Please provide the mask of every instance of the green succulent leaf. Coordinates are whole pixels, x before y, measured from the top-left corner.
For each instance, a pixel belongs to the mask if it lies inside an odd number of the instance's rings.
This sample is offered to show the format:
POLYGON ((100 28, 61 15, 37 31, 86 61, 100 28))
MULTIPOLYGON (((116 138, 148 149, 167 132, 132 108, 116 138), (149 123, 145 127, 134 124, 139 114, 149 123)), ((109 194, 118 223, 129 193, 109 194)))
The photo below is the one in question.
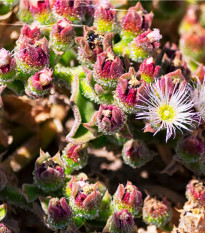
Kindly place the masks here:
POLYGON ((2 204, 1 206, 0 204, 0 221, 1 221, 5 218, 7 211, 7 205, 6 204, 2 204))

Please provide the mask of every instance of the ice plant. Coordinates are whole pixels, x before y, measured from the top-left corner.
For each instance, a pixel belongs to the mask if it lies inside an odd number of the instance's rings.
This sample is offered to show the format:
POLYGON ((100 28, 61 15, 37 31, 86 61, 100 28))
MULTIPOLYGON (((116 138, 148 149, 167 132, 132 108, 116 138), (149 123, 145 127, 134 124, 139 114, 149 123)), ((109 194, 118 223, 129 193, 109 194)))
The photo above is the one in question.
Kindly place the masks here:
POLYGON ((16 67, 16 63, 14 58, 12 58, 12 54, 8 51, 0 46, 0 81, 4 83, 10 82, 14 80, 16 76, 15 67, 16 67))
POLYGON ((114 211, 121 211, 122 209, 126 209, 131 213, 133 217, 139 217, 141 213, 142 205, 142 194, 135 185, 132 185, 132 183, 128 181, 125 187, 121 184, 120 183, 117 189, 117 190, 113 196, 113 199, 111 204, 114 211))
POLYGON ((93 76, 95 81, 99 84, 105 86, 111 87, 115 87, 119 78, 124 72, 122 60, 119 57, 115 57, 115 55, 110 46, 106 51, 101 53, 98 56, 97 54, 97 59, 93 67, 93 76))
POLYGON ((194 122, 197 122, 193 117, 197 115, 193 111, 193 100, 190 99, 190 87, 187 83, 183 88, 176 88, 179 86, 175 83, 174 89, 170 92, 168 81, 168 77, 163 84, 165 84, 164 88, 160 85, 160 81, 156 79, 155 83, 146 89, 148 98, 141 96, 141 100, 143 104, 135 106, 143 111, 137 113, 137 119, 145 119, 151 126, 155 131, 154 135, 156 135, 160 130, 167 129, 166 136, 166 142, 172 135, 176 136, 176 129, 180 130, 182 133, 182 129, 190 132, 191 131, 190 127, 194 127, 194 122))
POLYGON ((137 73, 133 67, 129 67, 129 72, 122 75, 120 77, 116 88, 114 97, 116 101, 116 104, 127 113, 136 113, 137 109, 134 107, 138 104, 140 104, 140 96, 144 96, 146 97, 147 95, 145 91, 147 84, 145 81, 140 79, 140 75, 137 73))
POLYGON ((104 104, 102 105, 101 105, 97 113, 97 121, 96 123, 100 132, 102 132, 107 135, 111 135, 116 133, 120 131, 123 127, 125 123, 126 119, 126 117, 123 112, 120 108, 114 105, 108 105, 104 104))
POLYGON ((60 154, 58 153, 53 157, 52 157, 47 153, 46 153, 41 150, 40 153, 40 157, 36 160, 34 174, 33 172, 34 178, 34 183, 41 189, 46 192, 50 192, 55 191, 62 187, 64 183, 65 175, 64 173, 63 164, 60 158, 60 154))
POLYGON ((45 68, 44 69, 38 72, 34 75, 29 78, 26 82, 25 89, 26 94, 31 98, 38 98, 45 95, 49 93, 50 90, 53 85, 52 80, 53 82, 53 75, 52 77, 53 72, 52 70, 45 68))
POLYGON ((151 152, 143 141, 138 140, 130 139, 123 145, 122 154, 123 159, 125 163, 133 168, 138 168, 143 166, 153 158, 153 153, 151 152))
POLYGON ((118 212, 114 212, 113 215, 110 216, 103 231, 103 233, 111 232, 114 233, 137 233, 137 228, 135 225, 134 220, 130 212, 126 209, 122 209, 122 210, 118 212))
POLYGON ((151 225, 155 225, 159 228, 163 228, 166 224, 168 224, 171 219, 172 215, 172 211, 170 201, 169 203, 165 197, 161 200, 159 200, 155 197, 153 198, 149 196, 148 195, 144 201, 143 214, 143 219, 145 223, 151 225))
POLYGON ((18 17, 22 22, 27 23, 31 23, 33 20, 33 16, 30 10, 30 4, 29 0, 20 0, 19 7, 18 17))
POLYGON ((50 47, 54 50, 65 52, 68 48, 72 47, 72 46, 74 42, 75 32, 73 27, 72 26, 70 21, 65 18, 64 19, 57 21, 57 23, 53 25, 53 26, 50 33, 50 47))
POLYGON ((114 8, 109 2, 103 1, 102 2, 101 1, 97 7, 96 7, 94 15, 94 21, 93 25, 97 28, 98 31, 103 33, 108 32, 116 32, 117 27, 116 12, 114 8))
POLYGON ((65 173, 69 174, 73 169, 78 170, 84 167, 87 163, 88 157, 87 148, 87 144, 79 145, 75 145, 71 143, 69 143, 64 149, 61 156, 64 164, 65 169, 65 173))
POLYGON ((62 199, 55 198, 51 198, 49 201, 48 208, 48 215, 47 220, 50 227, 56 229, 64 229, 72 220, 72 210, 71 208, 64 197, 60 198, 62 199))

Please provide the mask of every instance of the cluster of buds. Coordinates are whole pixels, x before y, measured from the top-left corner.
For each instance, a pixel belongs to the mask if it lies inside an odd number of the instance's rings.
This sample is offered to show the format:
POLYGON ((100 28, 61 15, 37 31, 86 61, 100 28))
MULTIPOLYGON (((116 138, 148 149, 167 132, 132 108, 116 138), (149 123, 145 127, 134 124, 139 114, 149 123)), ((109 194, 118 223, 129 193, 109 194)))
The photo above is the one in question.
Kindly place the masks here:
POLYGON ((157 198, 155 197, 153 198, 149 196, 148 195, 144 201, 143 212, 143 219, 146 224, 151 225, 155 225, 159 228, 162 228, 166 226, 170 221, 172 217, 172 210, 170 202, 164 197, 162 200, 157 200, 157 198))
POLYGON ((111 204, 114 211, 116 212, 120 211, 124 209, 128 210, 133 217, 138 217, 141 215, 142 203, 142 193, 138 190, 136 186, 132 185, 132 183, 128 181, 125 187, 121 184, 120 183, 117 189, 117 190, 113 196, 113 199, 111 204))
POLYGON ((7 226, 2 223, 0 223, 0 232, 5 233, 12 233, 7 227, 7 226))
POLYGON ((152 160, 154 154, 151 152, 149 150, 145 144, 142 141, 138 140, 130 139, 123 145, 122 154, 123 159, 125 164, 126 164, 132 167, 133 168, 138 168, 143 166, 147 163, 152 160))
POLYGON ((101 204, 102 199, 102 195, 99 188, 99 183, 91 184, 84 180, 79 180, 74 177, 72 177, 72 179, 68 182, 64 188, 65 196, 69 199, 69 203, 72 208, 72 209, 77 217, 81 217, 87 219, 93 219, 99 216, 99 211, 101 204))
POLYGON ((61 156, 63 163, 64 163, 65 171, 66 174, 70 174, 70 172, 74 170, 78 170, 82 168, 87 164, 88 156, 87 148, 87 144, 79 145, 75 145, 71 143, 69 143, 64 149, 61 156))
POLYGON ((57 190, 63 186, 65 179, 65 175, 63 167, 63 164, 60 157, 60 153, 58 153, 53 157, 51 158, 49 154, 44 152, 41 149, 40 153, 40 157, 36 160, 35 167, 33 175, 34 175, 34 183, 41 189, 45 192, 49 193, 57 190))
POLYGON ((98 31, 102 33, 109 32, 116 32, 117 28, 116 12, 114 8, 109 2, 104 1, 98 5, 95 10, 94 17, 94 21, 93 25, 96 27, 98 31))

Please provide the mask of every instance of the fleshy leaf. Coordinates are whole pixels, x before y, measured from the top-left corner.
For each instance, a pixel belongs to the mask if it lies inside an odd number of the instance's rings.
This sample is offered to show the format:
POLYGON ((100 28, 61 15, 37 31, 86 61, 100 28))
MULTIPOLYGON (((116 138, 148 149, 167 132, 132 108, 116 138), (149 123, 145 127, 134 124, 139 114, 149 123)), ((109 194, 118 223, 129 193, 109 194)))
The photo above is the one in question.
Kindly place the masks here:
POLYGON ((26 199, 28 202, 32 202, 38 199, 38 197, 43 195, 45 193, 36 186, 31 184, 23 184, 23 185, 22 189, 25 195, 24 195, 26 199))
POLYGON ((82 123, 89 123, 95 111, 93 103, 88 100, 83 96, 82 95, 80 91, 79 81, 79 77, 75 75, 72 85, 72 93, 71 97, 70 102, 71 107, 74 113, 75 120, 73 126, 73 127, 70 132, 67 136, 66 139, 68 142, 72 142, 74 144, 82 144, 87 142, 96 138, 91 132, 82 125, 82 123))

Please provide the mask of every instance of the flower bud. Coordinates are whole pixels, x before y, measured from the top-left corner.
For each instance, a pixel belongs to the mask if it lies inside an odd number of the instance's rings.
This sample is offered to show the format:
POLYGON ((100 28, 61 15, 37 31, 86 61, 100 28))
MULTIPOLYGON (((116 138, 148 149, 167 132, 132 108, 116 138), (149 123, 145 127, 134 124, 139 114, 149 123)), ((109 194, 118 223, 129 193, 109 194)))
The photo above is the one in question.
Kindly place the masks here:
POLYGON ((48 211, 48 217, 47 221, 48 221, 50 227, 56 229, 62 229, 66 227, 70 220, 71 222, 72 220, 72 211, 70 207, 65 198, 65 197, 60 198, 62 199, 54 198, 53 198, 49 200, 48 211))
POLYGON ((121 184, 120 183, 113 197, 112 203, 112 207, 114 211, 121 211, 122 209, 126 209, 131 213, 133 217, 138 217, 141 215, 142 203, 142 193, 138 190, 136 186, 132 185, 132 183, 128 181, 125 187, 121 184))
POLYGON ((161 59, 161 73, 165 73, 166 74, 174 71, 178 69, 180 69, 183 75, 187 81, 189 81, 191 77, 191 72, 187 65, 187 64, 183 58, 183 56, 176 45, 177 44, 172 43, 171 46, 169 42, 167 42, 163 48, 161 54, 162 54, 161 59))
POLYGON ((120 131, 123 127, 125 123, 126 119, 126 117, 121 109, 114 105, 108 105, 105 104, 101 105, 97 114, 97 123, 98 129, 101 133, 102 132, 107 135, 111 135, 116 133, 120 131))
POLYGON ((30 9, 30 5, 29 0, 20 0, 19 5, 18 17, 20 20, 21 21, 25 23, 29 23, 28 24, 32 22, 33 21, 33 17, 31 12, 30 9))
POLYGON ((71 193, 69 199, 69 203, 77 217, 82 217, 86 219, 93 219, 97 217, 98 217, 101 204, 102 196, 100 192, 98 187, 100 183, 90 184, 88 182, 82 181, 76 181, 78 182, 73 182, 71 188, 71 193))
POLYGON ((200 206, 205 206, 205 182, 201 180, 193 179, 188 183, 188 184, 186 188, 186 196, 189 201, 192 201, 200 206))
POLYGON ((83 1, 79 0, 56 0, 53 7, 53 12, 56 19, 61 19, 66 17, 67 19, 73 23, 81 22, 83 18, 83 15, 84 11, 83 7, 86 7, 83 5, 83 1))
POLYGON ((88 158, 87 148, 87 144, 79 145, 75 145, 71 143, 69 143, 65 148, 62 153, 62 157, 61 155, 64 165, 66 174, 70 174, 70 172, 74 170, 78 170, 86 166, 88 158))
POLYGON ((60 158, 60 154, 58 153, 53 157, 51 158, 49 154, 45 153, 41 150, 40 153, 40 157, 36 160, 34 174, 34 181, 37 186, 45 192, 50 192, 55 191, 62 187, 64 183, 65 176, 63 168, 63 164, 60 158))
POLYGON ((13 81, 14 80, 16 76, 15 74, 15 70, 16 64, 15 59, 13 59, 11 53, 5 49, 4 48, 0 48, 0 81, 4 83, 13 81))
POLYGON ((114 8, 109 2, 103 2, 105 1, 101 2, 100 2, 99 6, 96 8, 94 16, 94 21, 93 25, 97 28, 98 31, 102 33, 111 32, 116 32, 116 27, 117 23, 116 18, 116 12, 114 8))
POLYGON ((142 64, 140 66, 139 71, 141 74, 141 78, 148 83, 153 82, 156 77, 158 76, 160 68, 160 66, 155 66, 155 63, 153 57, 151 57, 149 58, 144 60, 142 64))
POLYGON ((113 34, 111 33, 106 33, 105 35, 98 32, 97 31, 95 27, 90 27, 84 26, 84 28, 83 37, 77 37, 75 40, 75 42, 79 45, 78 54, 78 58, 81 62, 82 63, 87 66, 91 65, 95 62, 96 62, 97 55, 101 53, 106 50, 109 46, 112 46, 112 42, 113 34))
POLYGON ((129 46, 130 54, 131 59, 136 62, 143 62, 143 60, 147 58, 152 55, 152 54, 160 45, 159 41, 162 37, 159 32, 159 29, 154 29, 152 32, 149 28, 149 30, 139 35, 131 42, 129 46))
POLYGON ((40 40, 41 38, 41 32, 39 28, 38 27, 34 27, 33 29, 26 24, 25 23, 23 27, 22 27, 20 35, 18 40, 17 41, 17 45, 20 46, 23 39, 25 38, 29 39, 32 43, 35 43, 36 40, 40 40))
POLYGON ((50 12, 50 5, 49 0, 29 0, 30 4, 30 10, 33 16, 34 20, 38 21, 40 24, 45 25, 49 25, 51 24, 53 20, 52 19, 52 14, 50 12))
POLYGON ((115 87, 119 78, 124 72, 123 68, 123 64, 120 58, 115 56, 111 48, 109 48, 104 52, 103 52, 98 55, 97 56, 97 60, 94 65, 93 70, 93 77, 96 82, 101 85, 111 87, 115 87))
POLYGON ((13 233, 2 223, 0 223, 0 232, 3 233, 13 233))
POLYGON ((135 5, 137 6, 131 7, 129 8, 126 15, 121 19, 120 24, 122 28, 121 35, 123 40, 128 40, 130 41, 140 33, 147 30, 151 27, 153 17, 153 13, 152 12, 148 14, 146 10, 144 10, 140 2, 139 2, 135 5))
MULTIPOLYGON (((188 56, 197 61, 198 62, 203 63, 203 62, 205 58, 205 29, 204 29, 201 27, 195 27, 197 28, 193 28, 193 30, 187 33, 185 33, 181 36, 180 41, 180 50, 183 54, 184 56, 188 56)), ((191 69, 195 70, 196 66, 197 65, 191 64, 191 69)))
POLYGON ((166 200, 168 199, 164 198, 161 201, 156 199, 156 198, 157 197, 153 198, 149 196, 148 195, 144 201, 143 214, 143 219, 146 224, 151 225, 155 225, 159 228, 160 228, 164 227, 171 219, 172 217, 172 213, 171 204, 166 200))
POLYGON ((200 207, 197 206, 193 206, 193 203, 189 202, 186 202, 183 208, 183 210, 180 210, 181 214, 180 215, 179 226, 177 227, 184 229, 186 233, 187 232, 191 232, 204 233, 205 231, 205 208, 204 206, 200 207))
POLYGON ((204 141, 203 137, 199 134, 201 134, 200 132, 196 132, 196 134, 188 135, 184 136, 178 143, 176 150, 177 155, 185 164, 189 164, 195 162, 197 162, 202 154, 203 154, 205 150, 204 141))
POLYGON ((137 231, 134 220, 130 212, 126 209, 122 209, 122 210, 118 212, 114 212, 114 214, 110 216, 103 231, 103 233, 108 233, 106 232, 113 233, 137 233, 137 231))
POLYGON ((195 4, 195 5, 193 4, 192 6, 191 4, 187 10, 186 14, 183 19, 179 27, 179 32, 181 35, 187 32, 192 30, 193 26, 197 24, 198 22, 199 10, 199 6, 195 4))
POLYGON ((196 70, 195 69, 193 80, 194 78, 197 82, 197 80, 198 79, 202 85, 203 81, 204 83, 205 71, 205 66, 202 64, 200 64, 196 70), (197 79, 196 78, 194 77, 197 77, 197 79))
POLYGON ((31 75, 40 70, 44 68, 44 66, 48 66, 49 62, 49 57, 48 42, 46 38, 45 37, 42 39, 34 41, 28 38, 24 38, 21 43, 19 50, 18 51, 18 47, 15 53, 15 57, 17 65, 18 70, 23 73, 27 75, 31 75))
POLYGON ((70 21, 65 18, 61 20, 60 20, 55 24, 53 26, 50 35, 50 47, 55 49, 56 50, 65 52, 68 48, 72 46, 74 42, 75 32, 73 27, 72 26, 70 21))
POLYGON ((120 77, 116 88, 114 97, 118 106, 124 111, 129 114, 138 112, 137 111, 137 107, 136 109, 135 105, 139 104, 140 100, 140 96, 146 96, 146 88, 147 84, 144 80, 140 80, 140 75, 138 75, 135 71, 133 67, 130 67, 129 72, 122 75, 120 77))
POLYGON ((133 168, 138 168, 143 166, 153 158, 153 154, 151 153, 147 147, 142 141, 132 139, 128 141, 123 145, 122 156, 125 163, 133 168))
POLYGON ((38 98, 40 97, 48 94, 50 90, 53 85, 52 83, 53 79, 52 75, 53 73, 53 71, 46 68, 44 68, 44 69, 38 72, 34 75, 30 77, 27 81, 25 88, 25 91, 28 96, 32 98, 38 98))

